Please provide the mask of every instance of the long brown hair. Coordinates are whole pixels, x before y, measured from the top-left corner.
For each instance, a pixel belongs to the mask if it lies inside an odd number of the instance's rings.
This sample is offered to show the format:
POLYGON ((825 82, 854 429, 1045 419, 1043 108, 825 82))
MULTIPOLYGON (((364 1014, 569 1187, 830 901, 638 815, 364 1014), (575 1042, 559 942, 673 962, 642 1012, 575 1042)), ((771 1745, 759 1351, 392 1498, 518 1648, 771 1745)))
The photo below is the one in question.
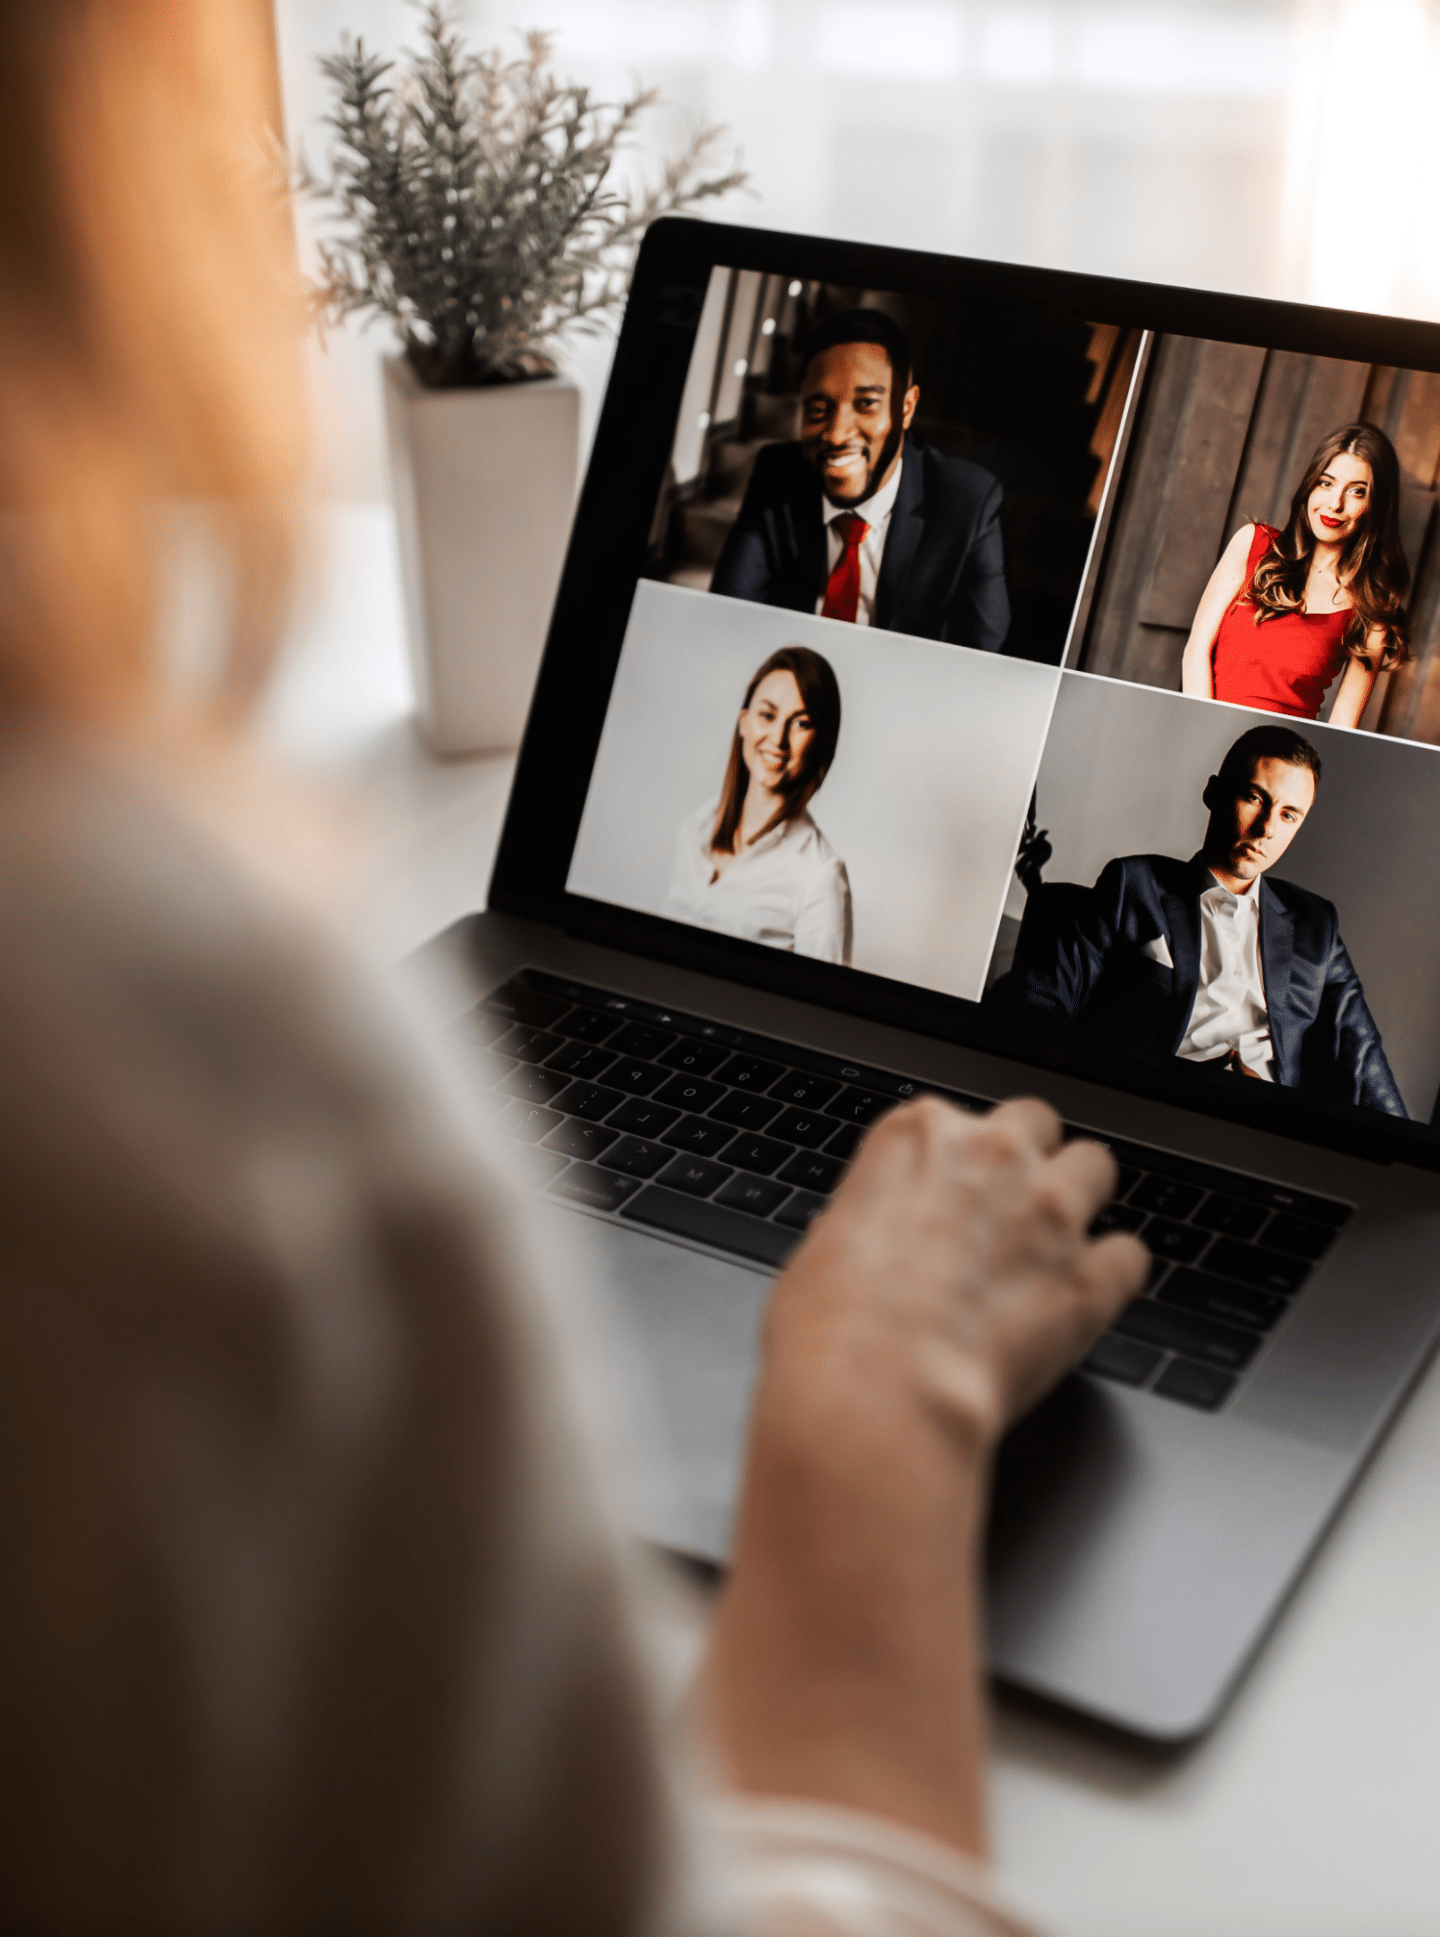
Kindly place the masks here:
POLYGON ((248 0, 49 0, 0 7, 0 423, 0 724, 37 715, 105 723, 169 713, 221 723, 237 718, 260 686, 283 620, 294 546, 293 508, 307 460, 300 347, 304 311, 286 208, 261 163, 275 88, 269 8, 248 0), (176 525, 157 514, 184 504, 188 532, 199 529, 227 609, 221 663, 183 709, 168 685, 158 625, 176 525))
POLYGON ((1385 640, 1379 665, 1392 667, 1408 657, 1403 600, 1411 575, 1399 533, 1400 476, 1397 457, 1390 439, 1377 426, 1355 423, 1335 429, 1317 448, 1293 497, 1287 526, 1277 533, 1255 571, 1246 599, 1257 607, 1257 625, 1304 608, 1305 586, 1315 541, 1307 513, 1310 495, 1338 456, 1349 453, 1370 467, 1372 484, 1365 515, 1341 555, 1338 573, 1353 602, 1343 641, 1352 657, 1367 658, 1367 639, 1379 627, 1385 640))
MULTIPOLYGON (((774 671, 791 673, 814 731, 798 774, 781 784, 781 803, 761 832, 766 833, 799 817, 822 785, 835 755, 841 722, 841 694, 834 671, 825 657, 803 646, 791 645, 776 651, 760 666, 747 685, 741 711, 748 710, 758 685, 774 671)), ((712 851, 733 854, 749 780, 737 719, 711 843, 712 851)))

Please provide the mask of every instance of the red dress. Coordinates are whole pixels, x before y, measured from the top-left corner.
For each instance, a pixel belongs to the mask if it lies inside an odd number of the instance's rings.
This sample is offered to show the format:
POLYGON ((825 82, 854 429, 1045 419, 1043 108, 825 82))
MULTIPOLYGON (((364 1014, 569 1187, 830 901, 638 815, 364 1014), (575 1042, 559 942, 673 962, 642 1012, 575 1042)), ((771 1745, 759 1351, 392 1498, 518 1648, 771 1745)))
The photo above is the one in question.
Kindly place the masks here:
POLYGON ((1313 614, 1299 611, 1268 619, 1263 626, 1257 623, 1258 608, 1245 602, 1256 568, 1278 532, 1276 528, 1258 523, 1247 560, 1245 587, 1222 617, 1211 654, 1214 697, 1220 701, 1308 719, 1317 718, 1325 693, 1347 657, 1343 636, 1353 612, 1349 609, 1313 614))

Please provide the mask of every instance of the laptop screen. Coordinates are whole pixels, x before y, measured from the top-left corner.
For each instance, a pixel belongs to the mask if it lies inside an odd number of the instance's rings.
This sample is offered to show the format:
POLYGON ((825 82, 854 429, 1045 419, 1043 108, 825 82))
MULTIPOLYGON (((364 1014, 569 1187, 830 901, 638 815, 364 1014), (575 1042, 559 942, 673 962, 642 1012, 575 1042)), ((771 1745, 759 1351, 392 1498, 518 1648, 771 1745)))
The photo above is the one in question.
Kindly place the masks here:
POLYGON ((1162 1065, 1193 1085, 1270 1086, 1316 1108, 1429 1124, 1440 1087, 1440 906, 1430 864, 1440 806, 1440 685, 1430 674, 1440 609, 1434 490, 1440 449, 1440 375, 1078 315, 1033 293, 940 296, 720 265, 704 289, 658 494, 565 884, 569 894, 958 1000, 1022 1036, 1058 1039, 1113 1065, 1162 1065))

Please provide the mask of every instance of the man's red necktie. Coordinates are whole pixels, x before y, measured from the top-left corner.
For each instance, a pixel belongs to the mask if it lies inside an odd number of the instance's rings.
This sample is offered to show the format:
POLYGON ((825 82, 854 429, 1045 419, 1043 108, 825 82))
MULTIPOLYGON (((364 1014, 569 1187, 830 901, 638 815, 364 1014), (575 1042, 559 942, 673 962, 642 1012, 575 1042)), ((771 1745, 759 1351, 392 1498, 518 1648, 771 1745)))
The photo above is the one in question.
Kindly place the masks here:
POLYGON ((865 520, 855 513, 843 513, 833 520, 832 527, 842 540, 843 551, 828 581, 821 616, 851 623, 856 622, 861 582, 860 547, 870 528, 865 520))

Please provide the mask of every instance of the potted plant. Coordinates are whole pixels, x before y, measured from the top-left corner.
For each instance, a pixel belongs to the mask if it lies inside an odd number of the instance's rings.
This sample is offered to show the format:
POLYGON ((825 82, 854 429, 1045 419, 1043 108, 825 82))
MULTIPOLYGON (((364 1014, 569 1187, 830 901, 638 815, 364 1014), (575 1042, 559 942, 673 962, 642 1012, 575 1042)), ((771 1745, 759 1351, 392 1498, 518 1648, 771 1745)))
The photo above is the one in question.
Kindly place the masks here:
POLYGON ((654 184, 621 191, 611 184, 616 158, 654 96, 638 89, 618 107, 595 103, 586 89, 554 76, 549 37, 531 32, 518 59, 468 51, 445 5, 424 4, 421 44, 401 71, 354 39, 321 63, 336 92, 328 124, 336 135, 324 176, 299 163, 300 186, 329 209, 334 227, 320 245, 313 305, 322 326, 355 314, 391 320, 401 348, 383 365, 390 454, 410 642, 422 730, 437 752, 465 753, 515 745, 520 737, 566 544, 578 472, 579 391, 554 361, 557 340, 570 328, 593 328, 619 307, 640 236, 651 219, 739 187, 743 173, 705 174, 719 129, 702 128, 654 184))

